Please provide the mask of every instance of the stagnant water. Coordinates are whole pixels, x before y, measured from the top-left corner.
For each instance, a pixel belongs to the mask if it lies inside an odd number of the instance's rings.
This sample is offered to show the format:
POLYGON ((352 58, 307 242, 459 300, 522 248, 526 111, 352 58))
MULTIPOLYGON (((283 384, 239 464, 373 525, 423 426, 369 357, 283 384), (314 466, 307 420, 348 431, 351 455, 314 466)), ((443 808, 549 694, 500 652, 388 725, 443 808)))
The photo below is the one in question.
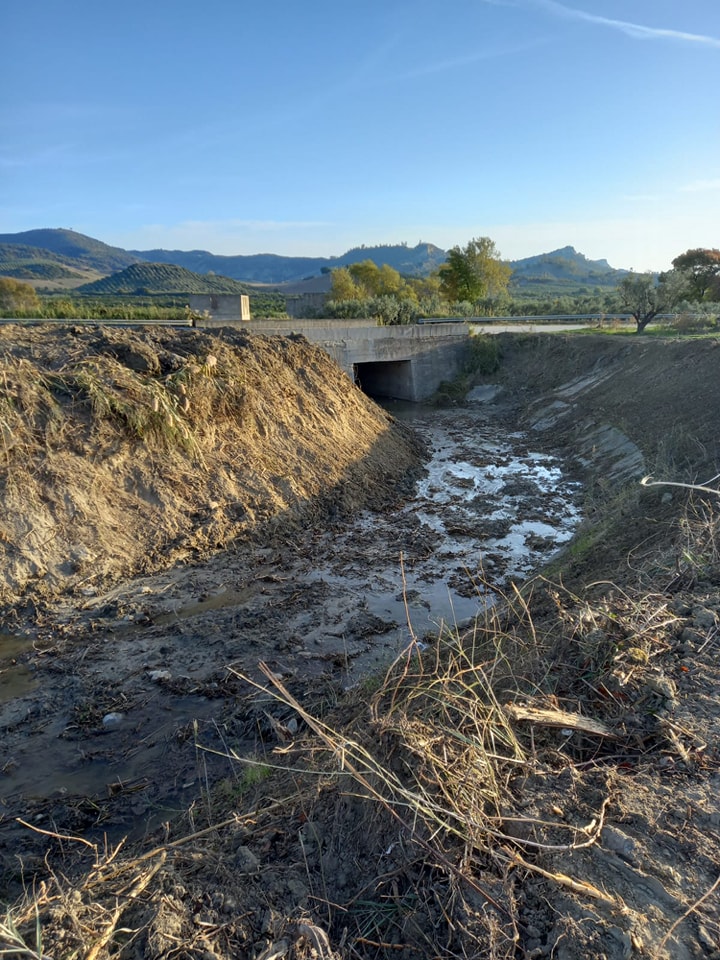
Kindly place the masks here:
POLYGON ((361 599, 369 611, 381 618, 404 622, 409 612, 413 633, 467 623, 512 582, 523 582, 571 538, 579 519, 579 484, 567 478, 559 459, 534 449, 524 432, 505 433, 493 419, 480 417, 478 411, 429 409, 410 404, 387 404, 392 413, 412 426, 425 440, 431 453, 426 476, 418 483, 414 498, 399 511, 386 516, 364 514, 349 524, 342 536, 333 538, 334 550, 324 561, 320 550, 315 568, 307 579, 321 581, 361 599), (409 525, 415 528, 418 547, 402 557, 392 549, 396 531, 409 525))

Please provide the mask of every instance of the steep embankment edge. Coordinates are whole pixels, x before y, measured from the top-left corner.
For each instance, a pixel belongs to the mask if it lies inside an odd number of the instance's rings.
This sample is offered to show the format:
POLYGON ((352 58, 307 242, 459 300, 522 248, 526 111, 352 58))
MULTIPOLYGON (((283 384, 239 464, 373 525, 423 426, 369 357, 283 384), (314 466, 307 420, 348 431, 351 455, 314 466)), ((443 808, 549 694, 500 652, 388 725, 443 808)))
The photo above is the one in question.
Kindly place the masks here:
POLYGON ((688 483, 702 481, 716 473, 720 446, 715 414, 720 407, 720 380, 717 376, 720 339, 653 339, 632 336, 503 334, 499 336, 502 359, 500 371, 492 379, 503 386, 499 399, 525 427, 578 466, 585 481, 585 522, 561 562, 562 573, 578 583, 603 577, 626 578, 637 572, 637 564, 627 558, 635 550, 647 553, 664 542, 669 545, 678 516, 683 512, 687 496, 673 487, 641 487, 639 481, 650 473, 657 479, 688 483))
POLYGON ((210 334, 198 330, 4 327, 0 329, 0 399, 3 443, 0 548, 3 564, 0 597, 10 604, 23 594, 49 599, 72 587, 92 591, 100 582, 195 560, 245 538, 288 538, 297 524, 386 503, 419 467, 421 451, 415 438, 357 389, 325 353, 301 339, 256 336, 226 328, 210 334))

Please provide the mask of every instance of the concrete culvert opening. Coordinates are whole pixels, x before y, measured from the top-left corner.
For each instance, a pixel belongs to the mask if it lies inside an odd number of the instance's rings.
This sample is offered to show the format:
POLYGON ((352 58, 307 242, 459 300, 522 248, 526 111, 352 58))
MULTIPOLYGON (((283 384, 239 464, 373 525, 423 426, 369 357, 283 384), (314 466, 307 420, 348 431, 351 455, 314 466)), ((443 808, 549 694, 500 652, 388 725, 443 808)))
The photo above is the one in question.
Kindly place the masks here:
POLYGON ((375 398, 406 400, 412 400, 416 399, 413 386, 412 363, 409 359, 397 361, 381 361, 358 363, 354 365, 354 376, 355 382, 367 396, 375 398))

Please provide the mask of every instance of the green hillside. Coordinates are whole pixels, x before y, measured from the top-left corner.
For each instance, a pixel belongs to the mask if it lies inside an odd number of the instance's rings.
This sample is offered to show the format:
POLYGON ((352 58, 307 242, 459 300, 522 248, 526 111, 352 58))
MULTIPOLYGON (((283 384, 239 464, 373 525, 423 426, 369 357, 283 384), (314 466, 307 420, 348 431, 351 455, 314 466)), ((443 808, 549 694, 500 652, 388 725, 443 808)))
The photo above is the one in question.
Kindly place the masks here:
POLYGON ((119 272, 92 283, 85 284, 77 289, 77 293, 85 295, 102 296, 135 295, 139 296, 170 295, 203 293, 247 294, 251 292, 247 285, 225 277, 197 274, 179 266, 161 263, 136 263, 119 272))
POLYGON ((51 251, 29 245, 0 243, 0 276, 23 280, 33 280, 78 279, 83 276, 73 269, 74 262, 62 256, 51 251))
MULTIPOLYGON (((55 280, 58 286, 71 286, 69 275, 62 271, 78 272, 89 280, 100 274, 107 278, 78 288, 79 292, 93 294, 128 295, 154 293, 253 293, 247 284, 288 284, 320 277, 335 268, 370 259, 379 266, 386 264, 406 276, 423 277, 435 272, 446 261, 447 252, 431 243, 358 246, 337 257, 289 257, 266 253, 253 255, 217 255, 201 250, 182 251, 174 250, 126 251, 70 230, 58 229, 39 229, 13 234, 0 234, 0 275, 36 281, 40 279, 55 280), (134 265, 140 272, 129 271, 134 265)), ((590 260, 569 245, 551 252, 509 262, 513 271, 510 287, 511 295, 523 299, 530 297, 578 296, 599 289, 607 292, 617 286, 628 271, 611 267, 606 260, 590 260)))
POLYGON ((120 270, 142 259, 122 249, 110 246, 102 242, 71 230, 47 228, 28 231, 12 234, 0 234, 0 244, 22 245, 41 249, 45 254, 49 252, 74 261, 73 266, 77 269, 89 269, 105 274, 120 270))
POLYGON ((579 253, 570 245, 554 251, 512 262, 511 290, 520 293, 528 292, 541 296, 550 293, 570 293, 579 288, 595 287, 608 288, 616 287, 628 271, 611 267, 606 260, 591 260, 579 253))

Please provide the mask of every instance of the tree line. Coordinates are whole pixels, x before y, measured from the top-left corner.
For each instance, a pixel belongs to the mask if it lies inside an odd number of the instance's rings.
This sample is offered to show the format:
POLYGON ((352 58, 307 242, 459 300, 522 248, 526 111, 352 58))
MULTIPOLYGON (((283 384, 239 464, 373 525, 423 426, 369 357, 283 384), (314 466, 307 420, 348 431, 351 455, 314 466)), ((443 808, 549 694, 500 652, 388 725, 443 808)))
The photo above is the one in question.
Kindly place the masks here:
MULTIPOLYGON (((675 312, 692 319, 693 323, 707 326, 715 322, 720 310, 720 249, 694 248, 673 259, 671 270, 663 273, 631 273, 623 278, 616 289, 597 289, 576 297, 530 298, 510 295, 511 266, 502 260, 493 240, 481 236, 448 251, 446 262, 429 277, 405 277, 388 265, 379 266, 370 259, 332 270, 332 287, 321 315, 336 318, 368 318, 384 324, 406 324, 421 318, 486 316, 599 314, 628 313, 634 318, 639 334, 660 314, 675 312)), ((7 316, 59 317, 79 315, 77 302, 41 299, 31 285, 14 279, 0 277, 0 314, 7 316)), ((170 319, 174 307, 157 304, 138 305, 136 312, 125 302, 122 315, 130 319, 157 319, 160 311, 170 319)), ((103 304, 102 316, 112 317, 116 304, 103 304)), ((278 315, 276 304, 265 315, 278 315)), ((97 312, 99 304, 84 305, 97 312)))
MULTIPOLYGON (((95 295, 79 294, 70 290, 64 295, 40 296, 32 285, 10 277, 0 277, 0 317, 7 317, 60 320, 69 319, 95 319, 99 321, 114 319, 149 322, 160 321, 186 320, 189 308, 186 292, 174 293, 163 293, 139 289, 130 294, 99 292, 95 295)), ((284 317, 286 304, 285 297, 280 294, 269 292, 250 293, 251 313, 255 318, 284 317)))
POLYGON ((488 237, 470 240, 465 247, 457 246, 448 251, 446 263, 428 277, 405 277, 387 265, 379 266, 370 259, 332 270, 332 284, 323 315, 344 318, 368 317, 386 323, 410 323, 422 317, 452 316, 465 317, 476 315, 481 301, 501 296, 507 289, 512 271, 509 265, 502 261, 493 241, 488 237))
POLYGON ((369 260, 332 270, 332 287, 322 315, 343 318, 373 318, 382 323, 408 323, 424 317, 450 316, 463 317, 482 316, 602 314, 627 313, 633 317, 639 334, 660 314, 678 312, 714 321, 720 311, 720 250, 700 248, 689 250, 674 259, 671 270, 657 275, 650 273, 628 274, 615 289, 597 289, 574 297, 534 298, 514 296, 510 292, 511 267, 501 259, 493 240, 481 236, 448 251, 447 260, 435 273, 425 278, 406 278, 388 265, 380 266, 369 260))
POLYGON ((672 269, 657 276, 651 273, 630 274, 621 281, 618 290, 619 301, 635 319, 638 334, 642 332, 659 314, 678 311, 689 314, 694 310, 710 315, 710 311, 720 312, 720 249, 695 248, 685 252, 672 260, 672 269))

